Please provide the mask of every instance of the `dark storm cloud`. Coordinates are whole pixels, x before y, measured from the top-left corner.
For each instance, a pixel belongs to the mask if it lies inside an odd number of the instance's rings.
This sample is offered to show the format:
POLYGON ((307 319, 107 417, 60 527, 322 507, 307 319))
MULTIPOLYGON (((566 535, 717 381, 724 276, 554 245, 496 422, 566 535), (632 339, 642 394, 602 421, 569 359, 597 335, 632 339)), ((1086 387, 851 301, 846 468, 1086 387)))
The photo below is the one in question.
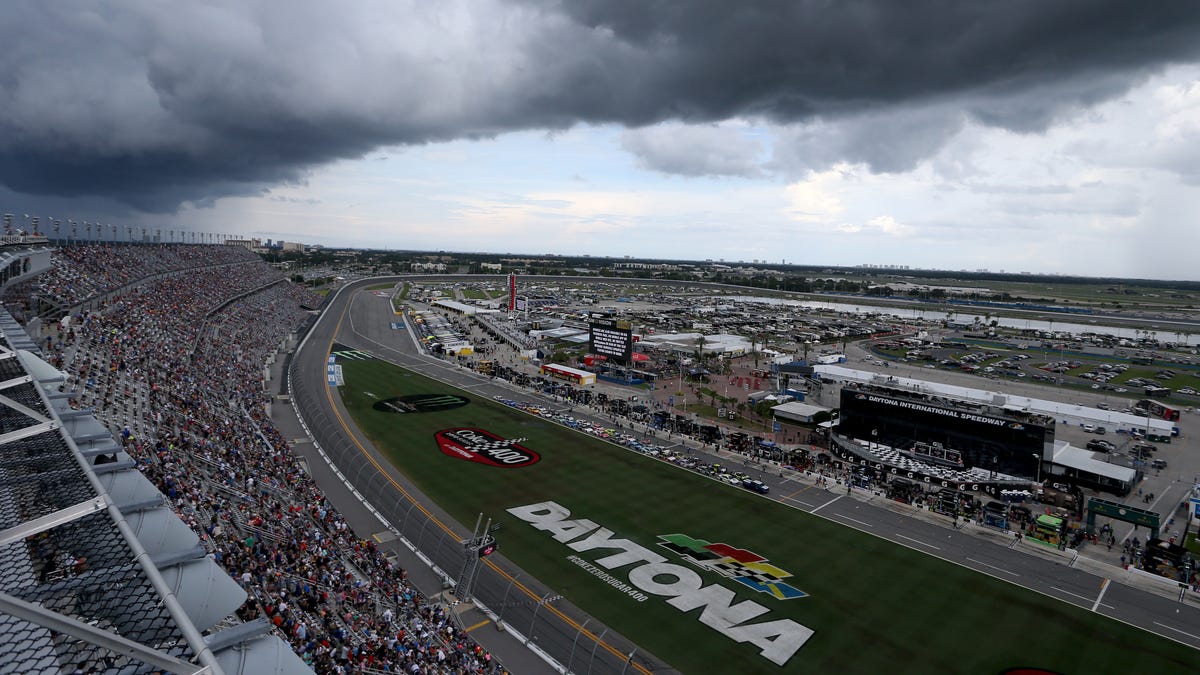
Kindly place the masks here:
MULTIPOLYGON (((597 0, 564 4, 566 11, 580 23, 613 32, 614 38, 656 56, 656 66, 629 73, 662 92, 658 98, 680 114, 691 112, 703 119, 756 112, 784 122, 812 115, 974 92, 1002 98, 1019 97, 1032 87, 1079 78, 1096 81, 1097 87, 1074 87, 1063 96, 1080 103, 1097 102, 1122 88, 1106 77, 1112 71, 1134 73, 1175 60, 1191 61, 1197 56, 1200 4, 1189 2, 1140 3, 1116 0, 1068 0, 1061 2, 869 1, 791 0, 733 3, 722 0, 597 0)), ((1046 123, 1046 109, 1061 104, 1052 94, 1048 102, 1027 101, 1032 109, 991 111, 997 124, 1031 128, 1046 123)))
MULTIPOLYGON (((570 3, 517 1, 343 3, 334 10, 328 2, 146 2, 115 3, 6 2, 0 24, 0 183, 19 192, 58 195, 100 195, 155 212, 231 194, 258 194, 275 184, 300 181, 309 169, 336 159, 360 157, 381 146, 481 137, 518 129, 557 129, 584 122, 645 126, 666 120, 707 123, 742 115, 789 123, 883 115, 910 108, 938 110, 954 131, 964 116, 1020 131, 1040 130, 1065 112, 1112 97, 1164 64, 1196 59, 1200 2, 890 2, 771 2, 602 0, 570 3)), ((925 116, 914 121, 915 138, 899 142, 863 132, 817 147, 822 152, 861 158, 882 170, 900 169, 945 141, 925 116)))

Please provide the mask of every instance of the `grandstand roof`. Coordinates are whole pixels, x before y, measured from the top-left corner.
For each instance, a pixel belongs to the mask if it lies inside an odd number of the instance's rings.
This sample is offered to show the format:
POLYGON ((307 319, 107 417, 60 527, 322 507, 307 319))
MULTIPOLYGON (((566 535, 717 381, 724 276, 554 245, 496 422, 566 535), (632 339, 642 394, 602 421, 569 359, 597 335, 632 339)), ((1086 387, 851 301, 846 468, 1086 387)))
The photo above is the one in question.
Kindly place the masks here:
POLYGON ((177 518, 161 493, 146 479, 110 433, 88 410, 73 409, 69 392, 57 391, 65 376, 38 356, 36 345, 7 312, 0 309, 0 662, 23 672, 64 672, 95 667, 98 672, 303 672, 309 670, 288 646, 271 634, 265 621, 240 624, 230 617, 247 595, 213 560, 195 533, 177 518))

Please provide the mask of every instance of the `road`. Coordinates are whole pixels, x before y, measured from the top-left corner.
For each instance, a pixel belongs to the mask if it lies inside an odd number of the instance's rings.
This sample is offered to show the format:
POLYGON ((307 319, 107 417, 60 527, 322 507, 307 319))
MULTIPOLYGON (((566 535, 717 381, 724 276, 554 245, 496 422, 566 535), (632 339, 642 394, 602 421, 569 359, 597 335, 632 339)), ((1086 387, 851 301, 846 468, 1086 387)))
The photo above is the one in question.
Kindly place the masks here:
MULTIPOLYGON (((816 486, 816 476, 787 475, 750 464, 745 469, 771 486, 771 497, 790 506, 1084 608, 1200 649, 1200 606, 1169 597, 1170 591, 1154 594, 1141 588, 1147 581, 1131 579, 1126 571, 1083 557, 1074 559, 1027 542, 1015 544, 1008 534, 960 522, 957 528, 947 518, 916 510, 857 489, 848 495, 844 485, 816 486)), ((464 557, 456 539, 468 531, 418 493, 353 430, 336 397, 325 392, 325 360, 335 333, 339 344, 358 349, 481 396, 500 395, 534 401, 535 394, 484 378, 450 363, 419 354, 407 331, 391 329, 395 317, 386 298, 353 291, 377 280, 348 286, 334 301, 295 358, 293 384, 297 406, 305 414, 317 440, 361 493, 405 536, 454 577, 464 557), (417 529, 417 512, 427 508, 439 525, 426 521, 417 529), (405 497, 405 492, 419 503, 416 507, 405 497)), ((550 592, 498 555, 480 578, 476 596, 499 613, 510 627, 523 632, 538 619, 532 643, 576 669, 621 672, 627 654, 635 652, 631 670, 670 670, 564 600, 538 606, 538 601, 550 592), (588 636, 603 637, 598 647, 588 636)), ((464 625, 472 626, 489 619, 478 613, 463 618, 464 625)), ((730 454, 713 456, 713 461, 730 462, 730 454)), ((524 665, 544 670, 531 660, 524 665)), ((573 415, 587 414, 577 406, 573 415)))

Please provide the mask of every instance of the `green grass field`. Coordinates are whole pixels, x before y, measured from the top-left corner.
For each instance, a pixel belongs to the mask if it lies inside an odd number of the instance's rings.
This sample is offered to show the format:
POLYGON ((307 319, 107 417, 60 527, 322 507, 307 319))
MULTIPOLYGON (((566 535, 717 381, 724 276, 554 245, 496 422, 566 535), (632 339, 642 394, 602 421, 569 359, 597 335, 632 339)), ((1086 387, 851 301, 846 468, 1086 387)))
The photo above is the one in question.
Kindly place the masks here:
POLYGON ((492 298, 489 292, 483 289, 475 288, 464 288, 462 291, 462 295, 464 299, 472 300, 487 300, 492 298))
MULTIPOLYGON (((467 393, 472 403, 458 409, 420 414, 399 414, 372 409, 377 400, 403 395, 456 393, 450 387, 376 360, 342 362, 347 385, 340 391, 357 424, 405 474, 460 522, 473 522, 480 511, 502 523, 502 554, 583 609, 686 673, 879 673, 999 673, 1014 666, 1034 666, 1064 673, 1122 672, 1193 673, 1200 652, 1084 610, 790 508, 735 487, 726 486, 467 393), (682 613, 657 595, 639 603, 566 560, 575 552, 505 510, 550 499, 572 510, 572 518, 587 518, 684 566, 674 554, 657 546, 657 535, 678 533, 753 551, 794 576, 785 580, 809 596, 781 601, 708 571, 699 572, 706 585, 716 583, 770 610, 756 621, 789 618, 816 632, 782 668, 764 659, 755 645, 739 644, 699 622, 700 609, 682 613), (541 454, 541 462, 524 468, 497 468, 453 458, 438 451, 433 434, 450 427, 477 427, 505 438, 526 438, 522 445, 541 454)), ((611 550, 582 551, 579 556, 593 562, 611 550)), ((633 564, 609 572, 624 581, 633 564)), ((811 500, 827 495, 812 488, 811 500)))
POLYGON ((1185 540, 1185 546, 1195 554, 1200 554, 1200 539, 1198 539, 1196 533, 1189 533, 1185 540))

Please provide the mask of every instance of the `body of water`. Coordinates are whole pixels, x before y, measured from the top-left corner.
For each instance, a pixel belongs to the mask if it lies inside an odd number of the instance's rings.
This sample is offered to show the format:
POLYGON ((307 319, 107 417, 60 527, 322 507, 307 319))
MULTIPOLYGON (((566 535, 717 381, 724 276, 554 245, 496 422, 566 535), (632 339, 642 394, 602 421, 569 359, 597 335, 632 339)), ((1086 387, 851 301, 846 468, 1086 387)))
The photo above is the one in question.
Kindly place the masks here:
MULTIPOLYGON (((1097 323, 1080 323, 1077 315, 1071 315, 1069 320, 1058 320, 1042 314, 1035 318, 996 316, 990 317, 985 313, 955 310, 951 319, 956 323, 972 324, 976 319, 985 323, 996 321, 998 326, 1018 329, 1057 332, 1101 334, 1133 339, 1145 336, 1140 326, 1145 325, 1150 332, 1149 336, 1164 342, 1184 343, 1194 345, 1200 342, 1200 335, 1187 332, 1192 326, 1180 324, 1179 332, 1163 323, 1150 321, 1138 326, 1110 325, 1098 323, 1107 320, 1116 321, 1110 317, 1096 317, 1097 323)), ((732 296, 719 296, 711 299, 722 301, 732 301, 807 308, 856 314, 893 316, 898 318, 941 321, 951 318, 951 314, 942 310, 902 307, 893 307, 837 302, 732 296)))

